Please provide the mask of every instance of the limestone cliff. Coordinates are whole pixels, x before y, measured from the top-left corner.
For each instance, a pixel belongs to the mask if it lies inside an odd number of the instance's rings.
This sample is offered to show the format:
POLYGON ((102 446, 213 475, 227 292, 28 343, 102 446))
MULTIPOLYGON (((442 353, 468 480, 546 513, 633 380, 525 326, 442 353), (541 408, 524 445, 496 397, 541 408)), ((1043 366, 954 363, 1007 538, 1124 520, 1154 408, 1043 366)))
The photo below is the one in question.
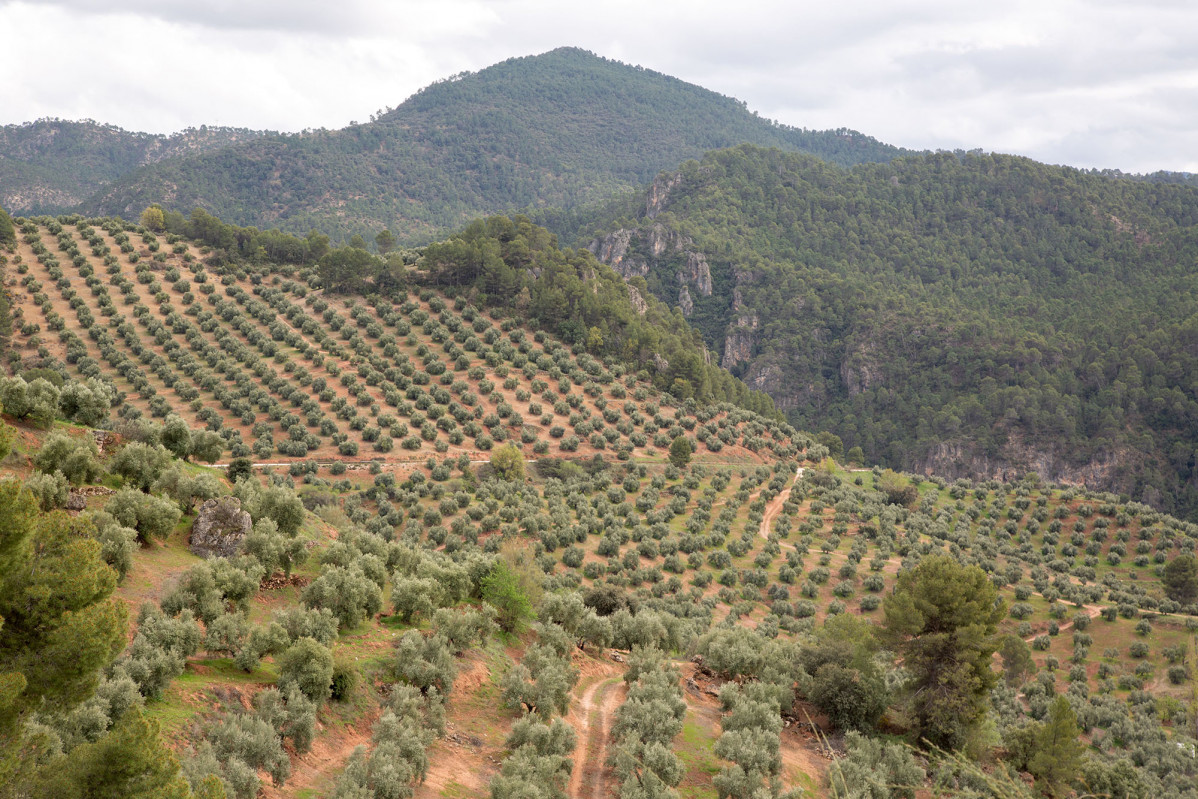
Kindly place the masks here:
MULTIPOLYGON (((1051 451, 1040 444, 1019 435, 1013 435, 994 453, 980 452, 972 441, 960 440, 936 441, 923 456, 910 466, 913 471, 939 475, 952 479, 957 478, 1014 480, 1029 472, 1034 472, 1048 482, 1088 486, 1118 493, 1132 494, 1135 487, 1134 475, 1144 458, 1131 450, 1115 451, 1100 451, 1082 463, 1072 462, 1064 453, 1051 451)), ((1150 489, 1133 498, 1151 504, 1161 501, 1150 489)))

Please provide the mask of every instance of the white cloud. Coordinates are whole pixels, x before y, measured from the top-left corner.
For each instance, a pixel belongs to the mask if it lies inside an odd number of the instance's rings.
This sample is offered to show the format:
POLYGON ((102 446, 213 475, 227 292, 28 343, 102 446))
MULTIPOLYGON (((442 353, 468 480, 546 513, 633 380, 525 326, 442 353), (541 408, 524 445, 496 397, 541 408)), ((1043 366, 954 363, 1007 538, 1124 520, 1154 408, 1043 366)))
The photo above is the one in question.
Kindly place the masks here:
POLYGON ((808 128, 852 127, 888 142, 918 148, 955 147, 1017 152, 1050 162, 1145 171, 1160 169, 1198 171, 1198 155, 1192 146, 1198 125, 1198 8, 1185 0, 1011 0, 981 4, 946 0, 821 3, 745 0, 739 3, 609 0, 580 4, 532 0, 289 0, 45 0, 36 4, 0 0, 0 30, 15 31, 0 54, 0 69, 13 78, 0 85, 0 123, 21 122, 41 116, 88 117, 135 129, 163 131, 207 123, 287 130, 341 125, 397 103, 433 79, 569 44, 658 70, 744 100, 763 115, 808 128))

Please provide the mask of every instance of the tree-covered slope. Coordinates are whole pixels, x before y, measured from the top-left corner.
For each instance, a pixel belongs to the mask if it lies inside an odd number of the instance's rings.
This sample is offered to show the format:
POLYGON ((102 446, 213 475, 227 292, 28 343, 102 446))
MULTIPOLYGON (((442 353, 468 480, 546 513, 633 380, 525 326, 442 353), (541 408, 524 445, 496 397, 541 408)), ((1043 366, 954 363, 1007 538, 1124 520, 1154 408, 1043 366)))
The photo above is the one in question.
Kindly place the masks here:
POLYGON ((220 127, 193 128, 167 136, 127 131, 115 126, 86 121, 43 119, 35 122, 0 127, 0 203, 15 213, 32 213, 75 206, 113 181, 141 166, 171 158, 201 153, 264 134, 244 129, 220 127))
MULTIPOLYGON (((1197 799, 1191 640, 1198 629, 1198 527, 1132 501, 1037 479, 964 481, 840 467, 812 438, 741 408, 676 400, 623 367, 605 346, 637 337, 620 277, 520 218, 483 220, 411 260, 227 226, 203 213, 146 215, 154 230, 111 219, 17 217, 17 241, 0 234, 0 283, 14 307, 0 364, 0 796, 204 799, 274 797, 519 796, 644 795, 776 799, 823 790, 829 796, 1111 796, 1197 799)), ((660 312, 648 297, 645 325, 660 312)))
POLYGON ((888 159, 902 151, 848 130, 814 132, 779 126, 748 111, 743 103, 662 74, 608 60, 577 49, 563 48, 542 55, 509 60, 481 71, 436 83, 369 123, 290 136, 267 137, 214 152, 151 166, 130 174, 83 204, 84 211, 130 216, 154 201, 186 213, 198 205, 231 222, 303 232, 315 227, 336 234, 371 234, 387 226, 405 240, 424 240, 482 215, 533 206, 570 207, 645 183, 657 172, 712 149, 746 142, 808 152, 841 165, 888 159))
POLYGON ((661 177, 639 199, 606 208, 607 219, 592 220, 592 249, 637 285, 684 309, 722 356, 722 363, 753 387, 768 391, 799 428, 832 430, 872 460, 953 475, 1002 475, 1032 468, 1053 479, 1084 480, 1191 516, 1198 511, 1198 403, 1194 398, 1198 377, 1198 192, 1188 186, 1110 179, 1014 157, 940 154, 842 170, 801 155, 746 146, 709 155, 661 177))

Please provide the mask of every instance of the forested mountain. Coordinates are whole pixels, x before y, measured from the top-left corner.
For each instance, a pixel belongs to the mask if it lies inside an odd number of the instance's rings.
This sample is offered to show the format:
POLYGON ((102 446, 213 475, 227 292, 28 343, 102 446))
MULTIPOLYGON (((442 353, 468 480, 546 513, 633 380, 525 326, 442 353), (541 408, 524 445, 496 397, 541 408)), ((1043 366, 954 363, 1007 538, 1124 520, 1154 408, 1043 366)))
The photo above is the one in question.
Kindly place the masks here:
POLYGON ((659 172, 712 149, 745 142, 807 152, 837 164, 887 160, 903 151, 849 130, 815 132, 781 126, 749 112, 743 103, 653 71, 611 61, 577 49, 563 48, 538 56, 512 59, 486 69, 435 83, 371 122, 339 130, 260 138, 213 152, 153 165, 131 173, 82 204, 84 212, 134 216, 155 201, 188 214, 197 205, 228 221, 303 233, 314 227, 338 236, 360 233, 368 237, 387 226, 404 241, 429 240, 435 232, 456 228, 481 215, 528 207, 570 207, 642 185, 659 172))
POLYGON ((578 237, 633 283, 682 308, 729 368, 754 388, 766 390, 799 429, 834 431, 871 461, 954 476, 1006 475, 1026 470, 1121 492, 1193 518, 1198 511, 1198 267, 1198 191, 1188 185, 1114 179, 1009 156, 936 154, 842 169, 806 156, 744 146, 714 153, 661 176, 640 196, 604 207, 578 237))
POLYGON ((201 153, 260 136, 265 133, 245 129, 207 126, 185 130, 168 136, 127 131, 115 126, 93 122, 43 119, 34 122, 0 127, 0 203, 15 213, 33 213, 75 206, 117 178, 145 165, 176 157, 201 153))

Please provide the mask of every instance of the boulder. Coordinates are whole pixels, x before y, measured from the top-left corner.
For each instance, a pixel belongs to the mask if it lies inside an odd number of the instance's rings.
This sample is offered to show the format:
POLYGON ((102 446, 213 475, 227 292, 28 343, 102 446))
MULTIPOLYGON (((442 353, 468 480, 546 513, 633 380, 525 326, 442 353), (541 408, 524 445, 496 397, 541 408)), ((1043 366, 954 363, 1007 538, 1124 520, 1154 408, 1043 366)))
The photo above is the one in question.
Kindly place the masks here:
POLYGON ((192 529, 190 541, 190 552, 205 558, 220 557, 231 557, 237 554, 244 539, 252 529, 252 520, 249 513, 241 509, 241 501, 231 496, 208 500, 201 505, 192 529))

